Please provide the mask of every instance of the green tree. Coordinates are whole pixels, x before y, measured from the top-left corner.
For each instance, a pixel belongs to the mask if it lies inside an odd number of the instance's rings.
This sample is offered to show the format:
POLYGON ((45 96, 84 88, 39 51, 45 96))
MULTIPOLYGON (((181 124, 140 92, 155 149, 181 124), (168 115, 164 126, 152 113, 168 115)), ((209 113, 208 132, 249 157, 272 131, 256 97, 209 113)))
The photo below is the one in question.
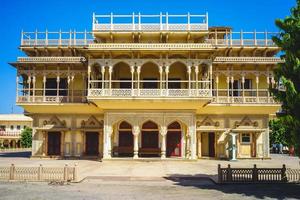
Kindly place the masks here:
POLYGON ((31 147, 32 145, 32 129, 28 127, 27 127, 22 131, 21 136, 21 143, 22 147, 27 148, 31 147))
POLYGON ((270 139, 270 143, 273 144, 280 144, 280 143, 284 145, 285 146, 290 146, 291 144, 290 130, 288 126, 280 119, 274 119, 269 121, 269 126, 271 130, 270 139))
POLYGON ((290 128, 291 132, 291 143, 295 145, 296 149, 300 150, 300 82, 300 16, 300 0, 297 0, 296 6, 291 9, 291 15, 283 19, 277 19, 275 23, 280 30, 279 35, 272 38, 276 45, 280 47, 282 51, 282 58, 286 61, 283 63, 278 65, 278 66, 275 70, 275 78, 278 84, 276 88, 272 88, 271 91, 274 96, 276 100, 282 102, 282 109, 280 117, 280 120, 284 123, 290 128))

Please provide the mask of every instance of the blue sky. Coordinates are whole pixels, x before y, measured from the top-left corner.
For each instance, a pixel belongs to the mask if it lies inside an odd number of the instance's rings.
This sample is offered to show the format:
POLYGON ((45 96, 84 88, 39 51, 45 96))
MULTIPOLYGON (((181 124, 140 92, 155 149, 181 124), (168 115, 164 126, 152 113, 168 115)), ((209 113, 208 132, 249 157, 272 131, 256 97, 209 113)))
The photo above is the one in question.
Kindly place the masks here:
POLYGON ((15 61, 17 57, 23 55, 18 48, 20 41, 21 30, 27 31, 44 30, 54 31, 75 29, 78 31, 91 30, 92 18, 92 13, 103 14, 108 14, 112 12, 118 14, 128 14, 140 12, 146 14, 157 14, 161 12, 167 12, 170 14, 185 14, 189 12, 192 14, 204 14, 209 13, 209 26, 224 25, 230 26, 237 30, 251 31, 255 29, 258 31, 277 31, 274 22, 275 18, 282 18, 289 14, 291 7, 295 5, 295 0, 41 0, 0 0, 0 17, 1 21, 0 32, 0 54, 0 69, 1 67, 0 82, 1 97, 0 100, 0 113, 9 113, 13 112, 18 113, 23 112, 22 108, 15 106, 15 88, 16 70, 7 63, 15 61))

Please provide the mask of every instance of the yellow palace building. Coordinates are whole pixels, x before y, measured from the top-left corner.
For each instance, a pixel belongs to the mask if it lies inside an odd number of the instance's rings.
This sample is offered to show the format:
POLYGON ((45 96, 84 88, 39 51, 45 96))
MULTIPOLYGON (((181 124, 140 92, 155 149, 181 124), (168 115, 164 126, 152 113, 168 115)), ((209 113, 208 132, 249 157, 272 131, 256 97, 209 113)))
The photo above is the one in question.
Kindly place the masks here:
POLYGON ((172 15, 165 13, 154 15, 132 14, 128 15, 101 15, 93 14, 92 31, 61 31, 55 32, 47 31, 22 32, 20 49, 28 56, 17 58, 16 62, 11 63, 17 70, 17 104, 23 107, 28 115, 33 119, 33 142, 32 155, 39 157, 72 157, 112 159, 118 157, 129 157, 136 159, 143 157, 157 157, 162 159, 173 157, 184 159, 213 158, 221 159, 238 158, 269 158, 269 133, 268 120, 280 107, 269 94, 268 88, 275 84, 272 70, 281 60, 275 56, 280 49, 271 41, 271 36, 276 33, 254 31, 250 32, 235 32, 229 27, 208 27, 208 14, 200 15, 172 15))

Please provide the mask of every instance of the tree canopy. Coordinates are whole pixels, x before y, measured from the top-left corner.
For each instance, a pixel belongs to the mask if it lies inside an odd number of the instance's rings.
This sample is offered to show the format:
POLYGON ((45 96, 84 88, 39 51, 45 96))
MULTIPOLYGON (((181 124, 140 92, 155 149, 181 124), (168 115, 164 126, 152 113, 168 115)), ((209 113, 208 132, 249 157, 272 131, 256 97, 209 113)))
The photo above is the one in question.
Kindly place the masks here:
POLYGON ((21 146, 25 148, 28 148, 32 146, 32 129, 28 127, 27 127, 22 131, 21 136, 21 146))
POLYGON ((299 150, 300 144, 300 0, 297 0, 296 6, 291 9, 291 15, 283 19, 277 19, 275 22, 280 31, 279 35, 273 37, 273 41, 281 48, 282 53, 281 57, 286 62, 279 64, 275 71, 275 78, 278 84, 276 88, 272 88, 271 91, 273 94, 275 99, 282 102, 282 109, 280 119, 290 128, 291 132, 291 141, 299 150))

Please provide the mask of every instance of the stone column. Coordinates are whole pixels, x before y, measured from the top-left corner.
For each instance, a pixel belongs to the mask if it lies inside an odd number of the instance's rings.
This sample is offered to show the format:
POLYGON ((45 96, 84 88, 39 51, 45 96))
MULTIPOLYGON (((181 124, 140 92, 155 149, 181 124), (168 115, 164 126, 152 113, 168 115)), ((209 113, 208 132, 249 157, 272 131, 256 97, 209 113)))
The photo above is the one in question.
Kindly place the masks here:
POLYGON ((32 95, 32 99, 34 103, 35 101, 35 91, 36 81, 36 77, 34 74, 32 80, 33 86, 32 91, 33 89, 32 95))
MULTIPOLYGON (((198 78, 199 74, 199 69, 198 65, 196 66, 195 67, 195 71, 196 81, 195 79, 196 83, 196 87, 195 87, 197 91, 197 95, 198 95, 198 91, 199 85, 198 80, 199 76, 198 78)), ((201 87, 201 89, 202 89, 202 88, 201 87)))
POLYGON ((137 125, 133 127, 133 133, 132 131, 134 138, 134 144, 133 151, 134 149, 134 154, 133 158, 136 159, 138 158, 139 144, 138 145, 139 140, 140 130, 139 125, 138 127, 137 125))
POLYGON ((101 73, 102 83, 101 88, 103 89, 105 88, 104 84, 105 86, 105 81, 104 83, 105 79, 105 66, 101 66, 101 73))
POLYGON ((163 66, 159 66, 160 82, 160 95, 162 95, 162 80, 163 70, 163 66))
POLYGON ((57 84, 57 97, 56 102, 59 102, 59 92, 60 86, 59 88, 60 81, 60 77, 61 76, 57 75, 57 80, 56 78, 57 84))
POLYGON ((236 161, 237 159, 237 146, 236 139, 237 133, 230 133, 232 141, 232 144, 231 149, 232 147, 231 153, 232 153, 231 157, 231 161, 236 161))
POLYGON ((161 146, 161 159, 165 159, 166 157, 166 143, 167 127, 165 126, 161 126, 160 131, 161 137, 162 135, 161 146))
POLYGON ((139 92, 140 86, 140 78, 141 66, 137 66, 137 94, 139 97, 140 94, 140 90, 139 92))
POLYGON ((31 102, 31 95, 30 97, 31 89, 31 76, 28 76, 28 81, 27 79, 28 87, 28 101, 31 102))
POLYGON ((168 97, 168 76, 169 70, 169 66, 166 66, 165 68, 166 78, 165 82, 166 80, 166 94, 168 97))
POLYGON ((258 99, 259 96, 258 91, 259 93, 259 88, 258 90, 259 86, 259 76, 257 73, 256 78, 256 103, 258 103, 259 97, 258 99))
POLYGON ((111 96, 112 82, 112 66, 109 66, 109 95, 111 96))
POLYGON ((190 97, 191 94, 191 66, 187 66, 188 80, 188 93, 190 97))
POLYGON ((213 87, 211 86, 213 86, 212 77, 212 63, 210 63, 209 66, 209 73, 210 87, 210 94, 212 97, 212 91, 213 87))
POLYGON ((229 87, 230 82, 230 78, 228 74, 226 78, 227 88, 227 104, 229 101, 229 91, 230 85, 229 87))
POLYGON ((196 129, 194 125, 190 125, 192 126, 189 126, 188 130, 189 140, 190 146, 189 144, 190 153, 189 158, 192 159, 197 159, 196 150, 197 152, 196 143, 196 129))
POLYGON ((45 102, 46 88, 46 77, 44 74, 43 79, 43 102, 45 102))
POLYGON ((131 76, 131 96, 134 96, 134 73, 135 71, 134 66, 130 66, 131 76))
POLYGON ((234 78, 232 75, 230 80, 232 81, 230 81, 231 87, 231 102, 234 102, 233 94, 234 92, 234 78))
POLYGON ((91 83, 91 67, 89 63, 88 68, 88 89, 92 88, 91 83))
POLYGON ((242 78, 242 94, 243 102, 245 102, 245 77, 243 73, 242 78))
POLYGON ((218 103, 218 91, 219 81, 219 77, 217 73, 216 78, 216 100, 218 103))
POLYGON ((104 141, 103 146, 104 144, 103 149, 103 158, 106 159, 110 159, 111 157, 111 138, 113 131, 113 129, 111 125, 105 125, 104 128, 104 141))

